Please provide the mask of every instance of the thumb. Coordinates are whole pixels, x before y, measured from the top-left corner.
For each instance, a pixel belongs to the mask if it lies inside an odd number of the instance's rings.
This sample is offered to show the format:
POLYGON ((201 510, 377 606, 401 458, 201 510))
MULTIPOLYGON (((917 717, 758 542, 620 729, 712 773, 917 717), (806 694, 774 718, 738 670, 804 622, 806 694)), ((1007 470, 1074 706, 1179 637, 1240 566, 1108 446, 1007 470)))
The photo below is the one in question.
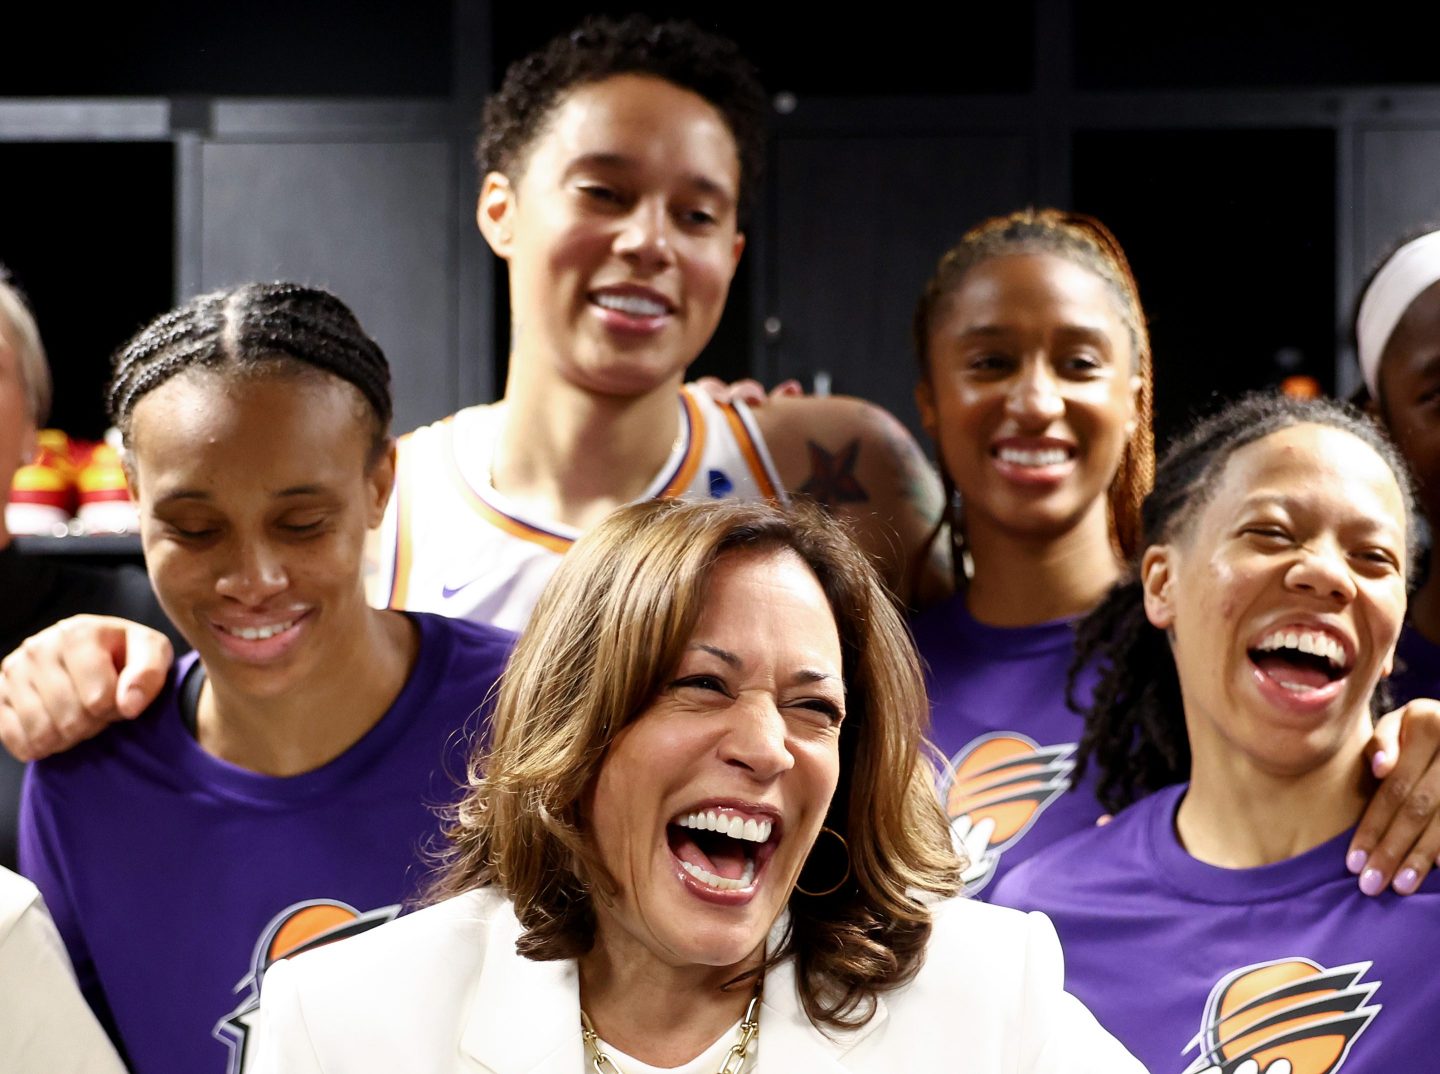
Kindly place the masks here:
POLYGON ((159 695, 165 684, 174 655, 170 641, 162 634, 147 627, 132 623, 126 630, 124 662, 118 677, 116 703, 118 711, 124 718, 134 718, 144 711, 159 695))
POLYGON ((1369 759, 1372 772, 1377 779, 1384 779, 1394 768, 1400 749, 1400 738, 1404 708, 1387 713, 1376 722, 1372 735, 1365 748, 1365 754, 1369 759))

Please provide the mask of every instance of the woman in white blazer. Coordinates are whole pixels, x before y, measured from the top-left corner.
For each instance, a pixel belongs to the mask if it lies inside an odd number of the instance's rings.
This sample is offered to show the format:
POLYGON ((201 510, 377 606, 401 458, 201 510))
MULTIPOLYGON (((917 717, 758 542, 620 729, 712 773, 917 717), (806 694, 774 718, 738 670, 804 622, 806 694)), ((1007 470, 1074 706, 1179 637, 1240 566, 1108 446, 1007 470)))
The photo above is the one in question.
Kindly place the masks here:
POLYGON ((819 1072, 953 1069, 1011 1074, 1141 1070, 1062 987, 1061 951, 1047 919, 954 899, 960 878, 922 743, 927 706, 915 652, 872 567, 838 527, 817 509, 655 500, 618 511, 575 545, 546 591, 505 675, 487 749, 475 759, 435 905, 367 934, 276 964, 264 978, 259 1053, 262 1072, 566 1072, 819 1072))

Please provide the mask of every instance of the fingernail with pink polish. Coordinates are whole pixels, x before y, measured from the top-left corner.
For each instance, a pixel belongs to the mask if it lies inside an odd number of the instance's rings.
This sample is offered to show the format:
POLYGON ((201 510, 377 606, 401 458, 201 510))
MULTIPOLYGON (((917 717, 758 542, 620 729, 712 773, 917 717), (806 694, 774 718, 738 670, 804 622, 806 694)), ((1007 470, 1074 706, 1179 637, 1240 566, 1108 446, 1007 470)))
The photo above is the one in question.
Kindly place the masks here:
POLYGON ((1372 767, 1372 773, 1379 777, 1383 768, 1389 763, 1389 758, 1387 752, 1378 749, 1372 757, 1371 763, 1372 767))
POLYGON ((1365 850, 1356 848, 1350 851, 1346 858, 1346 866, 1349 872, 1358 876, 1363 871, 1368 860, 1368 854, 1365 850))
POLYGON ((1398 874, 1393 883, 1394 890, 1401 895, 1411 895, 1417 890, 1419 883, 1419 876, 1415 869, 1407 867, 1398 874))
POLYGON ((1378 895, 1384 888, 1384 882, 1381 872, 1375 868, 1368 868, 1361 874, 1359 885, 1362 892, 1369 896, 1378 895))

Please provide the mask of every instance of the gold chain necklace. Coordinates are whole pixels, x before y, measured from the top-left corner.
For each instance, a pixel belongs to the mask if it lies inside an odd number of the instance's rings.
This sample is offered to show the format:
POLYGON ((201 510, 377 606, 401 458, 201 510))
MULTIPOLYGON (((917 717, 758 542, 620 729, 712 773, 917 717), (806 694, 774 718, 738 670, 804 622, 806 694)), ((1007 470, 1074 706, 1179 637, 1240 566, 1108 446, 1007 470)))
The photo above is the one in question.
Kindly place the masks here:
MULTIPOLYGON (((758 1037, 759 1027, 759 1010, 762 998, 761 990, 758 985, 749 1002, 739 1028, 739 1039, 729 1050, 716 1074, 741 1074, 748 1052, 758 1037)), ((589 1057, 591 1074, 625 1074, 610 1056, 600 1050, 600 1042, 588 1016, 582 1008, 581 1013, 582 1036, 585 1049, 589 1057)))

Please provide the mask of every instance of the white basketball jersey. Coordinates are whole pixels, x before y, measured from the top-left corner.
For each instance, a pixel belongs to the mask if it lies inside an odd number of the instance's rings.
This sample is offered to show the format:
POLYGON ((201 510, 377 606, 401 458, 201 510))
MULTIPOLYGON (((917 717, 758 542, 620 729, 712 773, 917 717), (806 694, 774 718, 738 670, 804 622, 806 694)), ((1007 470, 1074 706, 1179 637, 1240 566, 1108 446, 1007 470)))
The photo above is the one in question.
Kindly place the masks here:
MULTIPOLYGON (((387 507, 380 535, 382 558, 371 581, 370 600, 377 605, 444 614, 518 631, 524 626, 544 586, 580 530, 521 511, 490 485, 489 474, 503 414, 493 405, 480 405, 466 409, 399 439, 396 489, 387 507)), ((687 387, 679 394, 680 433, 672 452, 640 500, 664 497, 770 499, 784 502, 784 491, 752 416, 743 404, 719 404, 702 391, 687 387)))

